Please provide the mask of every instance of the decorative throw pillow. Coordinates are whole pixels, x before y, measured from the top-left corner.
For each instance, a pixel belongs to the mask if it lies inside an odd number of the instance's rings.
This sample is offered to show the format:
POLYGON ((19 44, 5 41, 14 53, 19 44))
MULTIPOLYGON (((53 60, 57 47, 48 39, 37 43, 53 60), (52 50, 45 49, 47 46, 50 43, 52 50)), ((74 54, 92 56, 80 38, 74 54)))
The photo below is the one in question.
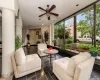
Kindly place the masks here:
POLYGON ((26 63, 26 58, 25 53, 23 49, 24 48, 18 48, 20 49, 16 50, 15 55, 15 59, 18 66, 22 65, 26 63))

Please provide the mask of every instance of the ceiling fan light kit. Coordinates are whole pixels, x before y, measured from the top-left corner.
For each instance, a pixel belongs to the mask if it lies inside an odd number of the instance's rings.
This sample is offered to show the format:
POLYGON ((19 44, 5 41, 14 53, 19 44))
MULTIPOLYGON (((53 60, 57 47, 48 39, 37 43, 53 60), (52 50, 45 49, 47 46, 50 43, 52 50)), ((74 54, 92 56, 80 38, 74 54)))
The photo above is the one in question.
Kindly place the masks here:
POLYGON ((59 14, 51 12, 51 11, 55 9, 56 7, 57 6, 53 5, 52 4, 51 9, 49 5, 47 5, 47 9, 41 8, 43 7, 38 7, 39 9, 44 11, 46 13, 44 13, 38 16, 41 17, 45 15, 47 15, 49 21, 51 19, 50 16, 51 15, 58 17, 59 15, 59 14))

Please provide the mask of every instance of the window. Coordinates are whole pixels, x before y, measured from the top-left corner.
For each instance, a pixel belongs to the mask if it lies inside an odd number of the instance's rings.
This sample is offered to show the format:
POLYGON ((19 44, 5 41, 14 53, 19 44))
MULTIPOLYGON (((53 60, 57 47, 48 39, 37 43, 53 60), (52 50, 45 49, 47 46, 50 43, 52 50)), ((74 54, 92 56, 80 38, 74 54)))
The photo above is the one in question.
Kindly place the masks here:
POLYGON ((96 44, 97 46, 100 45, 100 3, 99 1, 96 5, 96 44))
MULTIPOLYGON (((69 36, 72 37, 74 36, 74 32, 73 34, 74 30, 73 32, 74 28, 74 21, 73 23, 74 19, 73 18, 69 18, 71 19, 65 20, 65 31, 68 31, 69 32, 69 36)), ((67 38, 66 36, 65 38, 67 38)))
POLYGON ((61 23, 56 24, 54 28, 54 38, 56 42, 56 46, 61 47, 62 44, 63 46, 64 42, 64 34, 65 30, 64 26, 64 22, 59 22, 61 23))
POLYGON ((66 43, 70 43, 73 42, 73 38, 75 43, 76 42, 75 39, 81 44, 90 45, 94 45, 95 47, 95 42, 97 46, 100 45, 100 1, 97 1, 99 2, 95 3, 92 5, 85 9, 80 12, 79 12, 76 14, 75 14, 69 18, 64 21, 63 21, 59 23, 57 23, 59 24, 54 26, 56 27, 55 29, 55 38, 58 39, 63 39, 63 44, 61 45, 66 45, 66 43), (60 27, 58 27, 56 26, 61 25, 62 27, 62 31, 61 31, 60 27), (96 4, 96 12, 95 9, 95 4, 96 4), (75 24, 77 23, 77 28, 75 24), (74 32, 77 34, 75 36, 74 32), (61 34, 62 36, 61 38, 60 36, 61 34), (96 21, 95 19, 96 16, 96 21), (96 37, 96 41, 95 39, 96 37), (73 17, 74 16, 76 17, 73 17), (60 31, 59 30, 60 28, 60 31), (75 31, 76 30, 76 33, 75 31), (62 32, 63 31, 65 32, 62 32), (59 34, 60 32, 60 35, 59 34), (70 42, 67 42, 68 41, 70 42))
POLYGON ((93 45, 93 31, 94 23, 93 25, 94 20, 94 16, 93 15, 94 11, 93 6, 92 6, 88 8, 83 11, 77 15, 77 38, 80 42, 81 43, 87 44, 87 43, 91 45, 92 43, 93 45), (80 37, 81 35, 81 39, 80 37), (89 38, 91 39, 88 39, 89 38))
POLYGON ((74 34, 74 18, 72 17, 70 18, 65 20, 65 45, 70 44, 73 42, 74 34))

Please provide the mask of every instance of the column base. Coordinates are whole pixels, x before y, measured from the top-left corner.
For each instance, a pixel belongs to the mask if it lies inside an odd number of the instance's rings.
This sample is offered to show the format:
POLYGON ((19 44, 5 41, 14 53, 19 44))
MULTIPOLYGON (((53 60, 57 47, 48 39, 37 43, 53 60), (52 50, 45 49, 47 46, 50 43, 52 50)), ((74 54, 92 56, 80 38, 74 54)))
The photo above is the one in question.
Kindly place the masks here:
POLYGON ((12 80, 14 74, 13 73, 12 71, 10 74, 2 74, 2 78, 0 80, 12 80))

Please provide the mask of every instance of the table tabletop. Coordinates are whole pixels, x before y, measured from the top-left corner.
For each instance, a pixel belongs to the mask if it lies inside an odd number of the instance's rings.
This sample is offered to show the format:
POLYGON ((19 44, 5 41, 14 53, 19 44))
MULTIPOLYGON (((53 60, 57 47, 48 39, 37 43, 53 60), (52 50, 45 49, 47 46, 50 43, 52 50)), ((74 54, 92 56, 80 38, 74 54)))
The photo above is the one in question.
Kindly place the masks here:
POLYGON ((51 50, 47 49, 43 51, 45 52, 43 53, 50 54, 54 54, 58 53, 58 50, 54 49, 51 50))

